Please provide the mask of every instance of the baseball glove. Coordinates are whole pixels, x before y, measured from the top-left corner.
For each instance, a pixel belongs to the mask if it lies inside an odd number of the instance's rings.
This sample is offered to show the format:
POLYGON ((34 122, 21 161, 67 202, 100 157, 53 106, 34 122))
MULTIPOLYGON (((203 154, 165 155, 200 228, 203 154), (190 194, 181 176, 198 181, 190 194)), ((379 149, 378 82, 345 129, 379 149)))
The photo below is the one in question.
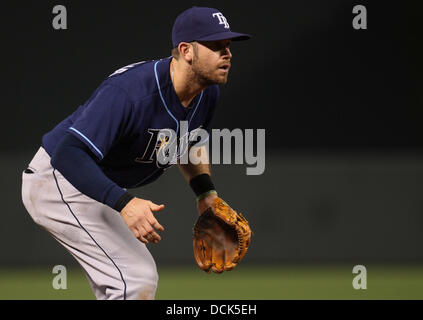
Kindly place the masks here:
POLYGON ((220 273, 231 270, 239 263, 246 253, 249 246, 252 232, 246 219, 235 211, 225 202, 218 197, 213 200, 212 206, 203 212, 197 220, 194 227, 193 242, 194 257, 198 266, 203 270, 210 273, 210 269, 216 273, 220 273))

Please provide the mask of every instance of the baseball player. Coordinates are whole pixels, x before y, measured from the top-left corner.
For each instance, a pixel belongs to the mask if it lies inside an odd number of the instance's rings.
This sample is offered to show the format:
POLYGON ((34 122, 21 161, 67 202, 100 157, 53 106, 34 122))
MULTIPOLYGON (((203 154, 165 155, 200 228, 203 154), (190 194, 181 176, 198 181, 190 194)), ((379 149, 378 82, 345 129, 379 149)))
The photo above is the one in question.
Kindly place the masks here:
MULTIPOLYGON (((154 299, 158 280, 155 262, 145 244, 158 243, 161 239, 159 233, 165 230, 156 218, 155 213, 164 209, 164 205, 132 196, 128 189, 141 187, 156 180, 171 164, 164 165, 157 160, 157 152, 169 142, 169 136, 160 135, 163 129, 170 129, 179 134, 181 121, 187 121, 189 133, 201 127, 210 132, 212 118, 219 96, 219 86, 227 82, 232 56, 229 48, 232 41, 249 39, 249 35, 232 32, 228 22, 221 12, 213 8, 193 7, 179 14, 174 23, 172 33, 173 48, 171 57, 158 60, 137 63, 121 68, 109 76, 83 105, 43 136, 41 146, 23 174, 22 195, 24 205, 35 222, 44 228, 71 253, 83 268, 97 299, 154 299)), ((217 194, 210 176, 209 164, 178 163, 178 167, 197 196, 197 206, 200 213, 210 207, 217 194)), ((205 148, 197 145, 200 154, 205 152, 205 148)), ((178 158, 184 155, 179 151, 178 158)))

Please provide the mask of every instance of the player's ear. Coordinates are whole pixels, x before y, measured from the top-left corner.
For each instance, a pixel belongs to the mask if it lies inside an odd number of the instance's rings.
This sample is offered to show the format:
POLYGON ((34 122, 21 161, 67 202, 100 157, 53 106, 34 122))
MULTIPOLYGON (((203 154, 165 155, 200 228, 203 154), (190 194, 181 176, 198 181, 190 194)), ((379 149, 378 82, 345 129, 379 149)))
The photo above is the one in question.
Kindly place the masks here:
POLYGON ((194 50, 193 46, 190 43, 182 42, 178 45, 178 49, 180 53, 184 60, 190 64, 191 64, 194 54, 194 50))

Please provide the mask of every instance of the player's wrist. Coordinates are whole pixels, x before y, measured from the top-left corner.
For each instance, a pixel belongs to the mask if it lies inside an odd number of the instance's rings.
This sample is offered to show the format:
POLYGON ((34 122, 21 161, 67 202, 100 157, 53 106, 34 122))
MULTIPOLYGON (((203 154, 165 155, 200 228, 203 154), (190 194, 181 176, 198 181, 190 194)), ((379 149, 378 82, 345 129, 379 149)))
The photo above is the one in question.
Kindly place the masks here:
POLYGON ((209 174, 205 173, 202 174, 198 175, 191 179, 189 183, 196 196, 198 201, 212 194, 218 194, 209 174))
POLYGON ((121 212, 125 207, 135 196, 129 193, 130 192, 125 192, 119 199, 114 206, 114 209, 119 212, 121 212))
POLYGON ((212 195, 216 196, 217 197, 218 195, 216 190, 211 190, 209 191, 208 191, 196 197, 196 200, 197 202, 206 198, 212 195))

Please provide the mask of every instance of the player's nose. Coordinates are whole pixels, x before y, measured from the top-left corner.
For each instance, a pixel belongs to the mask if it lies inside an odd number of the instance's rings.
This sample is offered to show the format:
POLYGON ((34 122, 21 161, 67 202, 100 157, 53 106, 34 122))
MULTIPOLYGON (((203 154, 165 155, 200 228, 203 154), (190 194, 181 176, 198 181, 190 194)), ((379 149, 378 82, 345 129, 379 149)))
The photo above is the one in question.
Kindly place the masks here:
POLYGON ((222 58, 223 57, 229 59, 233 58, 232 57, 232 54, 230 50, 229 46, 224 47, 221 51, 222 58))
POLYGON ((227 47, 226 49, 225 47, 226 54, 224 55, 227 55, 230 60, 232 58, 232 54, 229 47, 227 47))

